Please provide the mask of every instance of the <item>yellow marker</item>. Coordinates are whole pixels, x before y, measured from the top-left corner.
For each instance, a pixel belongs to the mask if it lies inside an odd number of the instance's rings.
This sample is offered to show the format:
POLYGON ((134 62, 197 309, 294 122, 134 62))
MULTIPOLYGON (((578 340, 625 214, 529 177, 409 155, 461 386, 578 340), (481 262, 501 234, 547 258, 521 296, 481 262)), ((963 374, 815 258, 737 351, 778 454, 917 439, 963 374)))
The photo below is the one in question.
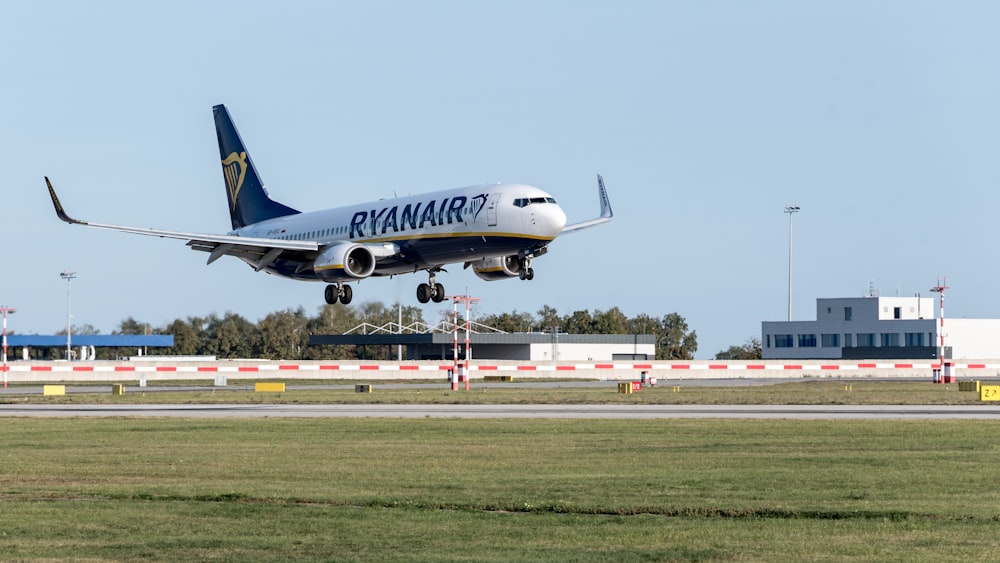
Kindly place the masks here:
POLYGON ((43 385, 43 396, 62 396, 66 394, 64 385, 43 385))
POLYGON ((285 382, 259 382, 255 384, 255 392, 285 392, 285 382))
POLYGON ((980 385, 980 401, 1000 401, 1000 385, 980 385))

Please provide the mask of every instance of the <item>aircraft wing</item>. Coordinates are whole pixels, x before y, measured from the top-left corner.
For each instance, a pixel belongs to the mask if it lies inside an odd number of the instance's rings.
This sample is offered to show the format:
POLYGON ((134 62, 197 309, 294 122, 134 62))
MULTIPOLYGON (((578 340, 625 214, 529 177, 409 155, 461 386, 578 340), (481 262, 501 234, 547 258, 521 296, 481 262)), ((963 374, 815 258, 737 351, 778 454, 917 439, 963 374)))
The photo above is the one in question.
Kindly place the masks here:
POLYGON ((597 218, 581 222, 571 224, 564 227, 560 234, 568 233, 608 222, 613 218, 613 213, 607 193, 603 178, 600 174, 597 175, 598 183, 599 199, 601 211, 597 218))
POLYGON ((48 177, 45 178, 51 199, 59 218, 68 223, 135 234, 185 240, 192 249, 210 253, 208 265, 226 255, 234 256, 250 262, 258 271, 268 266, 281 256, 288 258, 302 260, 307 256, 314 257, 320 248, 315 241, 294 241, 264 238, 256 238, 227 235, 186 232, 90 222, 76 219, 68 215, 62 206, 48 177))

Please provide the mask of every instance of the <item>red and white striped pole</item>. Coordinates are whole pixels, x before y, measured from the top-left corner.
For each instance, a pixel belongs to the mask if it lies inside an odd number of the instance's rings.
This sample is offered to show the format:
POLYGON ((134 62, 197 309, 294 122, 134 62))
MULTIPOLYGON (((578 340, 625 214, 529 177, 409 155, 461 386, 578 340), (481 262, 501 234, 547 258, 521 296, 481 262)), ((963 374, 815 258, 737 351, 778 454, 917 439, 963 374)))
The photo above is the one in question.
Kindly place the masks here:
POLYGON ((9 369, 7 363, 7 317, 8 313, 15 313, 17 309, 4 306, 1 307, 3 320, 2 347, 2 361, 3 383, 5 390, 8 386, 8 378, 7 374, 9 369))
POLYGON ((470 333, 470 329, 469 308, 470 298, 465 295, 465 303, 466 307, 465 316, 465 366, 464 370, 465 374, 465 389, 467 392, 470 388, 470 360, 471 356, 470 333))
POLYGON ((944 307, 945 301, 945 292, 948 288, 945 276, 943 284, 940 280, 937 285, 929 290, 940 294, 939 309, 939 326, 938 330, 939 336, 939 361, 942 371, 941 383, 946 383, 950 382, 951 376, 951 363, 945 360, 945 334, 944 329, 945 311, 944 307))
POLYGON ((451 386, 452 390, 458 390, 458 336, 457 313, 457 299, 453 298, 453 368, 451 382, 451 386))

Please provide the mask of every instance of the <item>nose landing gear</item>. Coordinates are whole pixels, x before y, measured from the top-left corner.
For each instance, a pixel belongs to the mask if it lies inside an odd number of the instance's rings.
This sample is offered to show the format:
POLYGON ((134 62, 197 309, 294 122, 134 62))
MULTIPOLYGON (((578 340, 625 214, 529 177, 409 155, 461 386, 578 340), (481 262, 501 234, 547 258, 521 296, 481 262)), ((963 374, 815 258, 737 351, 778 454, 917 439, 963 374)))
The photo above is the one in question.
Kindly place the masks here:
POLYGON ((520 280, 532 280, 534 277, 534 272, 531 266, 531 257, 524 257, 519 259, 519 270, 518 275, 520 280))

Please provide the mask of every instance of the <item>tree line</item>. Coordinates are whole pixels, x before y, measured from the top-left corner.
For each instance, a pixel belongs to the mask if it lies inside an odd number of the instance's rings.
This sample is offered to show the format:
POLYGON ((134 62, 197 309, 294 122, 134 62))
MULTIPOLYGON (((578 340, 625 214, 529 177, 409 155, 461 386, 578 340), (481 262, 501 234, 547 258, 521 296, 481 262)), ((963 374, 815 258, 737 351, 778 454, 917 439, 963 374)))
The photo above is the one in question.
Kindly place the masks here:
MULTIPOLYGON (((212 356, 223 359, 347 360, 358 359, 395 359, 395 347, 343 345, 308 346, 310 334, 342 334, 364 324, 376 327, 398 322, 405 327, 416 323, 431 324, 452 320, 451 311, 432 322, 425 321, 421 308, 386 304, 375 301, 350 306, 322 306, 316 316, 308 316, 302 307, 273 312, 255 323, 236 313, 215 314, 177 319, 164 326, 154 327, 132 317, 123 319, 112 335, 172 334, 175 344, 168 348, 151 348, 145 353, 157 355, 212 356)), ((562 315, 553 307, 545 306, 535 314, 516 311, 496 314, 472 315, 472 321, 509 333, 558 331, 569 334, 649 334, 656 338, 656 360, 692 360, 697 350, 697 333, 689 328, 685 319, 675 312, 657 318, 643 313, 629 318, 617 306, 606 310, 580 310, 562 315)), ((97 359, 116 359, 122 355, 135 355, 135 351, 97 349, 97 359)), ((100 334, 91 325, 84 325, 74 330, 74 334, 100 334)), ((52 349, 43 352, 43 357, 61 358, 66 350, 52 349)))

